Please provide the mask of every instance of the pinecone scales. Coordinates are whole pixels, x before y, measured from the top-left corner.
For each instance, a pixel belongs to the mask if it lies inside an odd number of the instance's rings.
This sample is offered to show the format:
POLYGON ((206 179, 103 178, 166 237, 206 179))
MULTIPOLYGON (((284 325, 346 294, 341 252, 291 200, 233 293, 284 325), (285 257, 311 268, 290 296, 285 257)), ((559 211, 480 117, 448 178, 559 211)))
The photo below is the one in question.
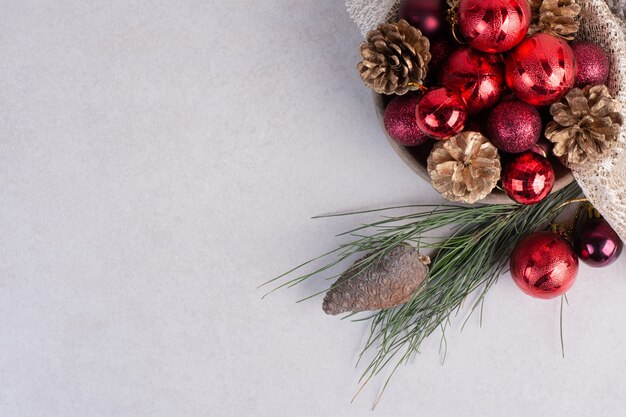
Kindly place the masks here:
POLYGON ((580 24, 578 20, 578 16, 581 11, 581 6, 574 0, 529 0, 532 13, 532 21, 529 34, 541 32, 557 36, 567 40, 573 40, 579 29, 580 24))
POLYGON ((385 23, 368 33, 366 39, 360 46, 362 60, 358 65, 358 70, 364 83, 370 88, 381 94, 396 94, 401 95, 420 88, 427 74, 429 63, 431 59, 430 48, 430 42, 417 28, 413 27, 404 19, 396 23, 385 23))
POLYGON ((420 255, 415 248, 404 244, 395 247, 379 259, 374 260, 366 269, 361 266, 363 261, 374 255, 370 254, 359 260, 338 279, 325 296, 322 307, 325 313, 331 315, 336 315, 348 312, 357 312, 390 308, 405 303, 418 291, 428 275, 428 265, 431 261, 428 257, 420 255))
POLYGON ((622 105, 618 100, 613 99, 606 86, 602 85, 587 86, 583 89, 573 88, 562 101, 553 104, 550 109, 554 120, 547 125, 545 135, 551 142, 555 143, 553 151, 555 155, 559 157, 568 165, 598 160, 617 144, 618 139, 623 122, 622 105))
POLYGON ((427 169, 431 178, 433 187, 447 199, 451 201, 457 201, 472 204, 484 198, 494 189, 501 175, 501 163, 497 148, 492 144, 481 133, 468 131, 460 133, 446 141, 436 143, 427 161, 427 169))

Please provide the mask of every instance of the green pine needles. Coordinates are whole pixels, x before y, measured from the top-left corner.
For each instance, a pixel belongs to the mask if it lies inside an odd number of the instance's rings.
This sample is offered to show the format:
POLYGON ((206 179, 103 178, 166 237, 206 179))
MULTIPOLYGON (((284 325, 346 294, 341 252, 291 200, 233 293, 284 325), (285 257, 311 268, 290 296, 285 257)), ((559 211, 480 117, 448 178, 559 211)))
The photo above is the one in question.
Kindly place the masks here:
MULTIPOLYGON (((437 329, 445 330, 449 322, 449 316, 458 311, 470 294, 476 293, 477 297, 471 308, 471 313, 481 307, 486 293, 508 267, 509 257, 518 240, 528 234, 543 228, 557 216, 567 203, 580 195, 581 191, 576 182, 551 195, 539 204, 531 206, 507 205, 488 205, 471 207, 452 205, 430 206, 407 206, 373 211, 414 208, 422 210, 413 214, 397 216, 385 216, 380 220, 343 233, 354 238, 351 242, 343 244, 334 250, 299 266, 265 284, 276 283, 274 290, 284 287, 291 287, 311 278, 325 275, 335 266, 358 255, 374 253, 356 267, 366 268, 396 246, 405 242, 414 244, 421 253, 434 252, 430 273, 422 289, 407 303, 394 308, 380 311, 365 319, 371 319, 370 335, 362 354, 373 351, 373 358, 364 371, 361 380, 363 385, 390 365, 391 372, 384 385, 383 390, 399 366, 408 362, 418 353, 422 342, 437 329), (451 236, 440 239, 425 238, 426 234, 442 228, 452 228, 451 236), (326 258, 324 265, 310 272, 300 273, 305 267, 326 258)), ((359 215, 366 211, 341 215, 359 215)), ((326 278, 336 279, 340 274, 326 278)))

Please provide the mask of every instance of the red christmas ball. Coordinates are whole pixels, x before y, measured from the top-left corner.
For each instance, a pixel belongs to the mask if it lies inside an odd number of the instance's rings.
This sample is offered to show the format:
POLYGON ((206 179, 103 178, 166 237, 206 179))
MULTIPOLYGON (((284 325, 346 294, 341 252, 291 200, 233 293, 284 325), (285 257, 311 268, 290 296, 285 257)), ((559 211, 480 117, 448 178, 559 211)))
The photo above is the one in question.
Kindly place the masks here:
POLYGON ((440 77, 440 84, 460 94, 466 102, 469 114, 475 114, 492 107, 499 101, 505 85, 502 65, 497 56, 481 53, 469 47, 459 49, 452 53, 441 70, 440 77))
POLYGON ((519 99, 532 105, 538 106, 549 105, 559 100, 567 94, 574 85, 577 69, 576 61, 571 47, 562 39, 546 34, 540 33, 526 39, 513 50, 505 59, 505 76, 507 84, 519 99))
POLYGON ((533 106, 517 100, 505 101, 494 108, 490 114, 487 123, 489 140, 499 149, 508 153, 520 153, 529 150, 536 144, 540 137, 542 132, 542 122, 540 114, 533 106))
POLYGON ((503 187, 508 196, 519 204, 530 205, 539 203, 549 195, 554 185, 555 179, 554 171, 552 166, 546 158, 531 151, 529 151, 515 155, 505 167, 502 173, 502 181, 503 187))
POLYGON ((426 36, 433 41, 446 32, 447 26, 446 16, 447 6, 445 0, 403 0, 400 6, 399 13, 400 19, 406 20, 413 26, 419 29, 426 36))
POLYGON ((491 53, 500 53, 509 50, 522 41, 528 32, 531 19, 531 9, 527 0, 461 0, 458 6, 458 19, 461 32, 471 46, 481 51, 491 53))
POLYGON ((582 87, 586 85, 594 85, 605 84, 608 78, 609 72, 609 58, 602 48, 594 44, 586 42, 573 42, 571 45, 578 67, 575 83, 576 87, 582 87))
POLYGON ((416 121, 416 107, 420 97, 416 94, 408 94, 401 96, 396 96, 387 106, 384 113, 384 125, 389 135, 396 141, 404 146, 416 146, 424 143, 430 139, 418 127, 416 121))
POLYGON ((467 108, 461 96, 451 90, 444 87, 440 87, 429 91, 421 98, 416 108, 416 121, 419 128, 427 135, 436 139, 447 139, 462 131, 467 117, 467 108))
POLYGON ((574 233, 574 247, 577 254, 583 262, 593 267, 599 267, 608 266, 618 259, 621 254, 623 247, 623 243, 618 235, 611 227, 605 219, 593 219, 585 221, 580 228, 574 233))
POLYGON ((577 256, 568 241, 558 234, 551 232, 538 232, 525 237, 516 246, 511 256, 510 263, 510 270, 514 281, 523 292, 533 297, 544 299, 550 299, 563 294, 571 288, 575 281, 578 272, 579 264, 577 256))

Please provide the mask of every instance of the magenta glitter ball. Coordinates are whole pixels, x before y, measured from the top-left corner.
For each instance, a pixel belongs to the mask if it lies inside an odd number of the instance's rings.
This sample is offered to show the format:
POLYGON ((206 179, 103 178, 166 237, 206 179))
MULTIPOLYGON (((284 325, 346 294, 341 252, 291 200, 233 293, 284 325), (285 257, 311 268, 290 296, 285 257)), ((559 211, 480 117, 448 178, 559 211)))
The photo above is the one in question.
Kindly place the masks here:
POLYGON ((500 100, 504 87, 503 66, 496 55, 485 54, 477 51, 470 47, 463 47, 452 53, 440 72, 440 84, 460 94, 466 102, 469 114, 475 114, 492 107, 500 100))
POLYGON ((445 32, 447 28, 446 16, 447 6, 445 0, 405 0, 400 4, 399 15, 400 19, 406 20, 413 26, 417 28, 426 36, 431 40, 435 40, 445 32))
POLYGON ((602 48, 594 44, 586 42, 574 42, 570 44, 578 66, 578 70, 575 82, 576 87, 582 87, 586 85, 596 85, 605 84, 608 78, 609 72, 609 58, 602 48))
POLYGON ((461 32, 472 47, 481 51, 491 53, 501 53, 509 50, 522 41, 527 34, 530 26, 531 16, 531 9, 527 0, 461 0, 458 7, 458 19, 461 32))
POLYGON ((610 265, 619 258, 623 248, 623 243, 617 233, 611 227, 605 219, 591 219, 584 222, 580 228, 574 232, 574 247, 577 254, 583 262, 593 267, 602 267, 610 265))
POLYGON ((539 113, 533 106, 517 100, 503 102, 494 108, 490 114, 487 123, 488 132, 487 137, 499 150, 509 153, 520 153, 531 149, 538 141, 542 132, 542 121, 539 113))
POLYGON ((524 237, 516 246, 510 258, 510 271, 513 279, 517 286, 526 294, 539 299, 550 299, 561 295, 568 291, 574 284, 579 268, 579 261, 569 242, 557 233, 549 232, 537 232, 524 237))
POLYGON ((467 108, 461 96, 446 88, 442 87, 427 91, 419 101, 416 110, 416 119, 418 127, 427 135, 433 138, 441 140, 449 138, 462 131, 467 117, 467 108))
POLYGON ((555 174, 552 166, 546 158, 530 151, 515 155, 511 161, 506 165, 502 173, 502 184, 505 191, 509 197, 518 203, 526 205, 530 205, 539 203, 549 195, 554 185, 555 179, 555 174))
POLYGON ((384 125, 389 135, 397 142, 404 146, 414 146, 421 145, 430 139, 424 134, 418 127, 416 123, 416 107, 420 97, 416 94, 409 94, 395 97, 387 106, 384 113, 384 125))
POLYGON ((563 40, 547 34, 540 33, 526 39, 513 50, 505 59, 505 77, 507 83, 518 99, 535 106, 542 106, 551 104, 559 100, 567 94, 574 85, 577 69, 576 61, 571 47, 563 40))

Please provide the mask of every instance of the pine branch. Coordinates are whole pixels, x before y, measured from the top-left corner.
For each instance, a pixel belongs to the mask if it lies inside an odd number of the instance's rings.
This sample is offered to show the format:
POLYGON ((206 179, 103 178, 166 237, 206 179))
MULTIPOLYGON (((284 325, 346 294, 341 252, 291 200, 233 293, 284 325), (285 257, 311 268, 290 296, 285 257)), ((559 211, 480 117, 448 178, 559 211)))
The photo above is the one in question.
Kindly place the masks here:
MULTIPOLYGON (((558 215, 566 203, 580 195, 581 191, 577 184, 573 183, 561 191, 550 196, 541 203, 533 206, 493 205, 471 207, 450 205, 442 206, 412 206, 421 209, 429 208, 429 211, 400 216, 387 216, 378 221, 358 227, 343 234, 354 237, 353 241, 340 245, 337 249, 299 266, 265 284, 280 282, 275 289, 296 285, 308 279, 322 275, 331 268, 358 254, 369 253, 374 254, 355 266, 366 269, 396 246, 405 242, 413 243, 419 250, 436 250, 426 285, 407 303, 391 309, 380 311, 371 317, 370 336, 362 352, 375 351, 374 357, 363 372, 361 383, 365 384, 389 365, 395 362, 391 374, 384 383, 383 392, 399 365, 409 362, 418 352, 422 342, 436 330, 441 329, 445 332, 451 314, 458 312, 470 294, 479 291, 477 300, 471 307, 472 313, 481 306, 487 293, 507 267, 510 254, 519 239, 544 227, 558 215), (330 256, 334 258, 312 272, 302 274, 290 279, 286 278, 314 261, 330 256), (426 239, 423 235, 438 229, 453 228, 451 237, 440 239, 426 239)), ((344 214, 351 215, 373 212, 369 211, 344 214)), ((339 274, 327 279, 338 278, 339 274)))

